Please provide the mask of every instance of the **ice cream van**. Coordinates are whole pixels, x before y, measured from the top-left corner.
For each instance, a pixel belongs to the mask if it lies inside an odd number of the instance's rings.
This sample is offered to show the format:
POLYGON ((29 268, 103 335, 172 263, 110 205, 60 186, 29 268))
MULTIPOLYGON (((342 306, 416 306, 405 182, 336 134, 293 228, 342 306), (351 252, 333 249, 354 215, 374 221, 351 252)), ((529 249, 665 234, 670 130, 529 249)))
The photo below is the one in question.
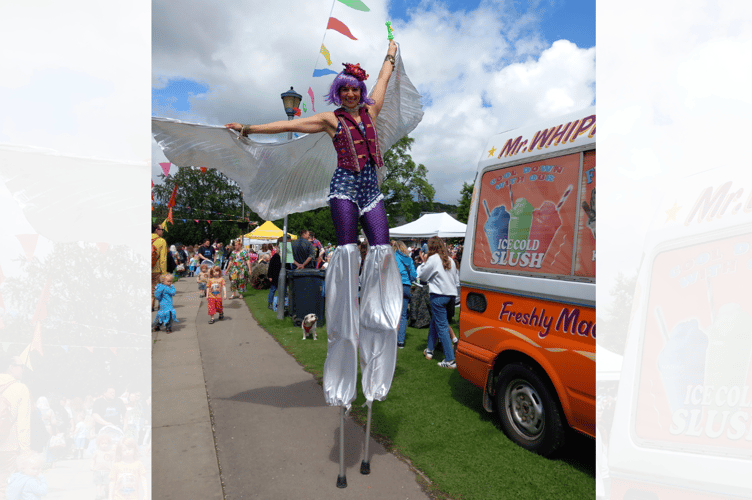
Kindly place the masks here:
POLYGON ((658 207, 647 236, 632 305, 632 312, 608 447, 608 463, 611 499, 703 499, 752 498, 752 369, 752 291, 752 176, 748 169, 736 167, 711 170, 675 181, 658 207))
POLYGON ((456 355, 457 370, 465 379, 483 389, 483 407, 488 411, 497 413, 503 431, 520 446, 547 457, 563 444, 567 426, 593 438, 595 434, 595 244, 596 120, 595 107, 531 126, 493 136, 482 154, 475 182, 460 271, 461 291, 460 334, 456 355))

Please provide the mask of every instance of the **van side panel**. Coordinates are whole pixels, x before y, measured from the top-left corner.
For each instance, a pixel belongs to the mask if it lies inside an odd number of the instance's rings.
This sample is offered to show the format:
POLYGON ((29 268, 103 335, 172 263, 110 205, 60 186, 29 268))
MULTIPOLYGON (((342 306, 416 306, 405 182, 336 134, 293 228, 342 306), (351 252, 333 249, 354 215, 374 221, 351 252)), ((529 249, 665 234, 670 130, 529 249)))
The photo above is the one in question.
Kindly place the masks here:
POLYGON ((593 308, 576 306, 514 295, 506 293, 463 286, 460 319, 460 341, 457 352, 457 365, 461 375, 478 387, 485 387, 488 371, 492 369, 499 354, 512 351, 522 353, 535 360, 545 370, 557 393, 569 426, 594 437, 595 387, 594 371, 595 367, 595 312, 593 308), (474 311, 467 307, 469 294, 483 295, 487 304, 485 312, 474 311))

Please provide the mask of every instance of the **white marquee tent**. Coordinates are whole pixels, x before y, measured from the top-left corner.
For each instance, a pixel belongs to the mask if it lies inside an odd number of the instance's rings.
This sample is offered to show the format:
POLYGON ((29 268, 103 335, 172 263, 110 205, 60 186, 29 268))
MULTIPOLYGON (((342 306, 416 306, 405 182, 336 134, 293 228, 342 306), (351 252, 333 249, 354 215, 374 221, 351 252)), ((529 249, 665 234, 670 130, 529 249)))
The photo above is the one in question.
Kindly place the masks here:
POLYGON ((427 238, 434 236, 438 236, 442 238, 448 238, 465 237, 466 225, 458 221, 446 213, 438 213, 426 214, 414 221, 407 224, 390 229, 390 237, 410 239, 427 238))

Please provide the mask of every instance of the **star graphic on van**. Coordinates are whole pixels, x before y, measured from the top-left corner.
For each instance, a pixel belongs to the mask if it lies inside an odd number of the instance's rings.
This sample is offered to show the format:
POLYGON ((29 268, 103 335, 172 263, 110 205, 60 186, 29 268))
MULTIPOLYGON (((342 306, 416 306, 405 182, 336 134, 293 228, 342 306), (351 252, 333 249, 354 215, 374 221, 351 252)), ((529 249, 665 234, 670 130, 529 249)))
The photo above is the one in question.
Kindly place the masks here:
POLYGON ((494 145, 490 151, 489 149, 489 157, 493 156, 496 149, 494 145))
POLYGON ((666 211, 667 216, 666 223, 670 221, 676 221, 676 218, 679 211, 681 207, 676 204, 678 203, 674 202, 673 207, 666 211))

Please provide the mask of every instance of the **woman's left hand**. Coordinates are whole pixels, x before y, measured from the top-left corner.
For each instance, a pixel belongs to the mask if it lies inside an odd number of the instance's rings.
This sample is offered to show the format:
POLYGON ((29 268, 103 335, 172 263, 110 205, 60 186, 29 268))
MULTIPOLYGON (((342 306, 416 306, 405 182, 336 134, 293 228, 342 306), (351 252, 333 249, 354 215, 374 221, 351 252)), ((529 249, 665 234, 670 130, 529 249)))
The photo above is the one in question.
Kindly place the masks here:
POLYGON ((397 49, 397 45, 396 43, 393 39, 389 41, 389 43, 388 54, 394 56, 396 55, 397 49))

